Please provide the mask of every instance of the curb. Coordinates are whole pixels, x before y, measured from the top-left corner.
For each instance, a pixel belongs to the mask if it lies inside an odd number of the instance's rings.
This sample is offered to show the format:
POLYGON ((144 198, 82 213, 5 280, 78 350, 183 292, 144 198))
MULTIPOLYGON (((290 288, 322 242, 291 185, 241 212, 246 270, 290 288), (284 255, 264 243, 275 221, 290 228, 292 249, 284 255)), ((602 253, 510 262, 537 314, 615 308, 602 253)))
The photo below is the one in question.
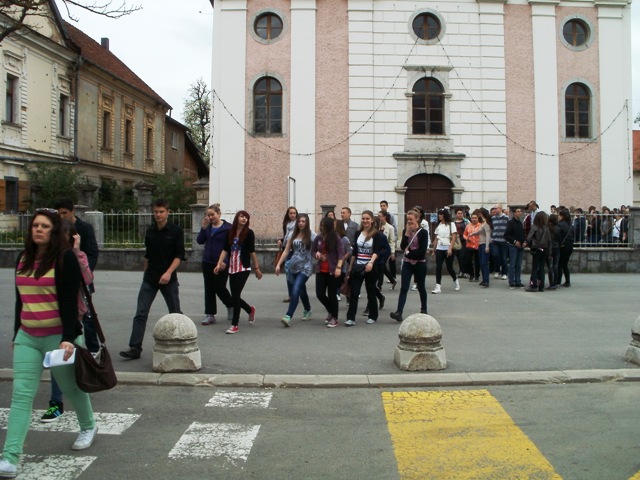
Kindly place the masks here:
MULTIPOLYGON (((458 387, 508 385, 565 384, 617 382, 640 382, 640 369, 593 369, 587 370, 491 372, 455 373, 365 374, 359 375, 291 375, 269 374, 224 374, 170 373, 116 372, 119 385, 141 385, 203 387, 284 388, 396 388, 419 387, 458 387)), ((13 369, 0 369, 0 381, 9 381, 13 379, 13 369)), ((44 380, 49 381, 49 375, 45 373, 44 380)))

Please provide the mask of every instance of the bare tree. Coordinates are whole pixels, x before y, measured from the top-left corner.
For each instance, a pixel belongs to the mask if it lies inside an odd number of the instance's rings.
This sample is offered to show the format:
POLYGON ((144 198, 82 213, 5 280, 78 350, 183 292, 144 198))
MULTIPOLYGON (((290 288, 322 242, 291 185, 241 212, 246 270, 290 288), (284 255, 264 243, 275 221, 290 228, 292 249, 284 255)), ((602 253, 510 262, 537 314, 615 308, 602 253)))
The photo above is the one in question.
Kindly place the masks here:
POLYGON ((204 159, 208 164, 210 152, 211 103, 211 92, 203 79, 199 78, 189 87, 187 100, 185 100, 183 113, 185 125, 191 130, 191 135, 195 143, 204 159))
MULTIPOLYGON (((28 24, 28 17, 43 17, 47 16, 45 7, 55 0, 0 0, 0 43, 7 37, 19 31, 28 24)), ((110 18, 116 19, 125 16, 142 9, 141 5, 127 5, 127 0, 118 0, 115 3, 111 0, 59 0, 64 6, 70 19, 78 22, 78 18, 73 15, 70 8, 76 7, 83 10, 110 18)))

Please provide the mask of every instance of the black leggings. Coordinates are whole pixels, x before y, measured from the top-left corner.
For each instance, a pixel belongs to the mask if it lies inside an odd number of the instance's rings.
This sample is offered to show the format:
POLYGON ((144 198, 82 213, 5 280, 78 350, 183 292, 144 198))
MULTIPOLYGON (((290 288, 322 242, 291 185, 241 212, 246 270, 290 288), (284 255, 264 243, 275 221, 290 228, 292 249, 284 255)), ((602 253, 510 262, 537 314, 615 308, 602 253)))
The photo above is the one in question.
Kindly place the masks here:
POLYGON ((446 263, 447 270, 454 282, 457 280, 457 276, 453 267, 454 255, 447 256, 448 252, 447 250, 435 250, 436 264, 436 284, 441 284, 442 276, 442 270, 443 262, 447 262, 446 263))
POLYGON ((232 325, 237 326, 239 322, 240 309, 242 309, 250 314, 251 308, 249 304, 240 297, 251 272, 250 269, 229 275, 229 280, 231 295, 233 302, 233 312, 232 325))

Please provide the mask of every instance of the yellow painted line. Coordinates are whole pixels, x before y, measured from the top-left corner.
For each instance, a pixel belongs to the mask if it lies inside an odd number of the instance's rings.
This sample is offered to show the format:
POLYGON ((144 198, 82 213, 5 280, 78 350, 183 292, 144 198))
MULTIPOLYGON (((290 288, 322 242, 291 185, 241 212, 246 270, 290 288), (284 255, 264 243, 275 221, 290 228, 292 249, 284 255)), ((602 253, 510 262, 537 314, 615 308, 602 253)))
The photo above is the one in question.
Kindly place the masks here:
POLYGON ((640 472, 637 472, 634 476, 630 477, 630 479, 628 480, 640 480, 640 472))
POLYGON ((418 479, 422 480, 441 479, 539 479, 561 479, 552 466, 526 435, 517 426, 495 398, 486 390, 467 390, 462 391, 406 392, 382 392, 382 399, 401 479, 418 479))

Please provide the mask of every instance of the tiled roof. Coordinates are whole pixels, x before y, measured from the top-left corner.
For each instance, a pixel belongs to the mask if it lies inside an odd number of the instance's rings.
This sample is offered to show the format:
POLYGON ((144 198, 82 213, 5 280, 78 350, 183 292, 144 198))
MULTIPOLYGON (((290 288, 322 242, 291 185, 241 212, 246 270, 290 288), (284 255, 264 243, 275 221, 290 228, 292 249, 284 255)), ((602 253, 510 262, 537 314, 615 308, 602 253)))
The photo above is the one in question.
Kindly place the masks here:
POLYGON ((633 171, 640 171, 640 130, 632 130, 633 136, 633 171))
POLYGON ((84 60, 113 75, 122 81, 171 109, 170 105, 142 80, 114 54, 80 30, 69 23, 65 21, 64 25, 71 40, 80 50, 80 53, 84 60))

